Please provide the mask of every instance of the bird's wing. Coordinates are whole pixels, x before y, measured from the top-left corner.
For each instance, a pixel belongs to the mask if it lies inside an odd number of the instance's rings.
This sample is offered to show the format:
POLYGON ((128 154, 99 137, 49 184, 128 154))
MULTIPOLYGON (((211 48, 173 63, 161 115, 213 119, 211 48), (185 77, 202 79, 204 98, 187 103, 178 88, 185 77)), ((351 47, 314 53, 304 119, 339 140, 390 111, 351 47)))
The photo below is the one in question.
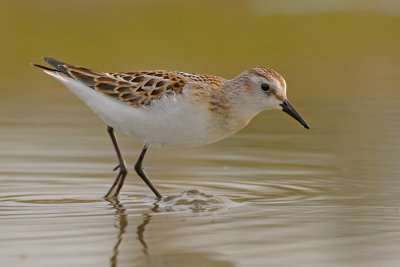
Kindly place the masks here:
POLYGON ((206 84, 211 88, 221 88, 224 79, 220 77, 202 74, 195 74, 182 72, 158 70, 154 71, 123 72, 111 73, 100 72, 87 68, 65 63, 51 58, 44 57, 43 59, 55 69, 35 64, 32 65, 42 68, 47 72, 56 72, 61 73, 79 82, 112 98, 129 104, 136 107, 148 105, 154 100, 158 99, 165 95, 173 93, 181 93, 185 85, 191 83, 200 83, 203 88, 206 84))
POLYGON ((72 65, 50 58, 44 58, 44 60, 55 68, 54 69, 35 64, 34 65, 43 69, 48 72, 56 71, 76 80, 83 84, 112 98, 129 104, 136 107, 140 107, 145 105, 149 105, 153 100, 160 98, 164 95, 170 93, 181 93, 189 79, 175 72, 165 71, 161 70, 157 71, 147 71, 129 72, 109 73, 99 72, 88 68, 72 65))

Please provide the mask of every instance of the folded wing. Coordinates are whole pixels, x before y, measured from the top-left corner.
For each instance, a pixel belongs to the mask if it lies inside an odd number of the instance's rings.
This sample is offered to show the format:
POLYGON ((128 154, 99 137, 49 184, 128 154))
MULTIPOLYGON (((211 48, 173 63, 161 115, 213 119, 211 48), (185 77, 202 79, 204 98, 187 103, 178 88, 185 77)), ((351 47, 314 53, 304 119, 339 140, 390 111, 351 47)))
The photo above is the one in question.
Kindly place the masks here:
POLYGON ((128 103, 133 106, 138 107, 148 105, 153 101, 162 97, 163 95, 171 93, 181 93, 188 79, 177 73, 162 70, 156 71, 124 72, 112 73, 99 72, 88 68, 72 65, 50 58, 42 58, 48 63, 56 69, 54 69, 35 64, 34 65, 48 71, 55 71, 64 74, 73 79, 116 100, 128 103))

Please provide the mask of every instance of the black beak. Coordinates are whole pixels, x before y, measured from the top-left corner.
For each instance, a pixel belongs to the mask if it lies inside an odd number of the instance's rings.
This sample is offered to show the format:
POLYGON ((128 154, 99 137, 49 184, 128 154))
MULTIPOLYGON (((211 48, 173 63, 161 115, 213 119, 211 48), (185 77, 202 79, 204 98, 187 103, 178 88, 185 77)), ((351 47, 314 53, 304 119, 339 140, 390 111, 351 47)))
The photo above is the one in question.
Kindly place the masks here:
POLYGON ((308 124, 300 115, 290 103, 286 98, 281 105, 280 103, 280 106, 282 106, 282 110, 286 113, 288 114, 302 124, 306 129, 310 129, 309 125, 308 124))

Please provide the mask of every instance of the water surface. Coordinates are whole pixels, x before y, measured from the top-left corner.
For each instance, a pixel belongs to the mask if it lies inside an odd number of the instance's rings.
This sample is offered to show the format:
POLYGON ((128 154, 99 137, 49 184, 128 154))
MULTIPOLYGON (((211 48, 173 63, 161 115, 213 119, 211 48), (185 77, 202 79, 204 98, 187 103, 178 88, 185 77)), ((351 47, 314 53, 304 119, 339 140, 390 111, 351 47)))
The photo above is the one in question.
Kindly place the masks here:
MULTIPOLYGON (((13 105, 3 105, 0 112, 7 115, 2 120, 0 165, 1 175, 0 201, 2 260, 6 266, 66 265, 87 266, 125 264, 131 266, 187 266, 188 261, 195 266, 215 266, 316 265, 333 266, 350 264, 365 265, 394 265, 398 262, 400 234, 398 149, 400 144, 397 134, 400 128, 396 108, 400 103, 393 100, 385 111, 376 112, 380 102, 365 101, 356 105, 327 106, 319 102, 308 103, 302 111, 313 127, 309 132, 283 113, 270 111, 262 114, 247 128, 231 138, 216 144, 193 149, 151 148, 144 164, 149 175, 165 197, 158 203, 151 192, 131 170, 118 202, 111 202, 101 199, 116 175, 111 171, 116 162, 112 145, 101 122, 78 101, 71 106, 43 106, 39 109, 27 111, 13 105), (360 107, 369 106, 361 112, 369 121, 348 119, 360 113, 360 107), (339 118, 343 118, 338 126, 330 124, 339 118), (311 110, 320 110, 317 115, 311 110)), ((141 149, 141 143, 127 136, 118 134, 123 152, 131 167, 141 149)))

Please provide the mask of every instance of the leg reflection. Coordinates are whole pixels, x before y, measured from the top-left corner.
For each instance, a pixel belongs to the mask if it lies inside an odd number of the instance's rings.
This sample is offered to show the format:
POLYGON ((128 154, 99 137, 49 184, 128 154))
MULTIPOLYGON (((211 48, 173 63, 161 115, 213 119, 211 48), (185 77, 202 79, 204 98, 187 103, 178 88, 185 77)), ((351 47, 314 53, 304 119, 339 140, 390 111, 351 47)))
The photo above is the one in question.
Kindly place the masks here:
POLYGON ((108 200, 107 201, 114 207, 115 211, 115 215, 117 224, 116 226, 119 230, 116 243, 115 244, 113 248, 113 254, 111 258, 110 259, 110 266, 115 267, 117 266, 117 256, 118 258, 120 244, 122 243, 123 236, 126 230, 126 228, 128 224, 126 210, 122 204, 120 203, 118 199, 112 199, 108 200))
POLYGON ((136 230, 137 236, 137 237, 143 247, 143 252, 147 257, 148 255, 148 248, 144 238, 144 233, 146 229, 146 227, 149 223, 150 221, 152 216, 149 214, 144 214, 144 218, 143 223, 137 226, 137 232, 136 230))
POLYGON ((147 258, 148 254, 148 247, 145 241, 144 235, 146 228, 147 225, 149 224, 152 217, 151 213, 154 212, 158 212, 158 206, 157 204, 159 200, 158 201, 154 203, 154 205, 152 209, 144 213, 143 214, 143 222, 139 225, 137 227, 137 232, 136 230, 138 240, 139 240, 143 247, 143 252, 146 256, 147 258))
MULTIPOLYGON (((115 210, 115 214, 116 222, 115 226, 119 229, 116 242, 113 248, 113 253, 110 259, 110 266, 116 267, 118 262, 118 255, 120 250, 120 246, 124 237, 128 223, 127 213, 122 203, 121 204, 117 198, 115 199, 108 199, 107 201, 112 205, 115 210)), ((144 235, 147 226, 150 222, 152 217, 151 213, 158 212, 158 208, 157 201, 151 209, 146 211, 142 214, 143 218, 143 222, 139 225, 138 225, 136 230, 137 238, 141 244, 143 248, 142 250, 147 260, 149 255, 148 252, 148 248, 144 235)))

